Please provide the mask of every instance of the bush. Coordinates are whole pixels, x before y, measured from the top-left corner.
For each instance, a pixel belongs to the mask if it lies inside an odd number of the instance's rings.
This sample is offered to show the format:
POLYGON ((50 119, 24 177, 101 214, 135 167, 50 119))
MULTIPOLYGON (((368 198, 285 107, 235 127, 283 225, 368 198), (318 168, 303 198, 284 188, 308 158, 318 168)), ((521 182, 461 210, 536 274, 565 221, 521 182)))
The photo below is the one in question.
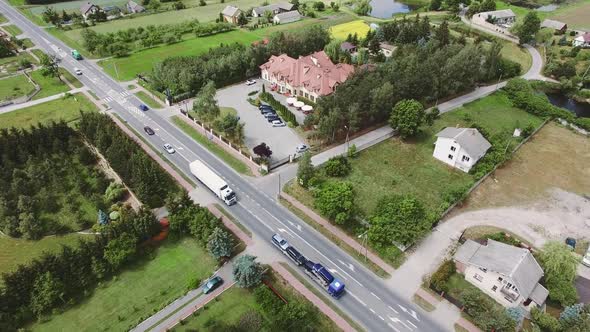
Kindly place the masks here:
POLYGON ((347 158, 343 156, 338 156, 329 159, 324 165, 324 169, 327 175, 333 177, 343 177, 349 174, 351 170, 351 166, 347 158))
POLYGON ((435 273, 433 273, 430 279, 430 285, 436 290, 440 292, 448 292, 448 287, 447 283, 450 277, 455 273, 456 269, 454 262, 451 260, 445 260, 443 263, 435 273))
POLYGON ((541 330, 551 332, 557 332, 561 330, 561 324, 556 318, 552 316, 547 313, 543 312, 536 308, 533 308, 531 311, 532 322, 541 328, 541 330))
POLYGON ((335 181, 328 181, 322 185, 318 191, 314 193, 316 199, 314 203, 315 207, 320 210, 321 213, 338 224, 343 224, 352 218, 354 211, 354 196, 352 184, 347 182, 335 181))

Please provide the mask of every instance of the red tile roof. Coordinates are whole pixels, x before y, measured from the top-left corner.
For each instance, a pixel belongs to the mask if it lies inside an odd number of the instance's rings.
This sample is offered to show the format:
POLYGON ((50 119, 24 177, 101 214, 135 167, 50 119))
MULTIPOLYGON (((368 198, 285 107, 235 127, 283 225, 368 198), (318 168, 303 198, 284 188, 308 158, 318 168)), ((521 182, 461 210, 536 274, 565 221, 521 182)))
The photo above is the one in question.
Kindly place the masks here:
POLYGON ((347 64, 334 64, 323 50, 304 57, 302 56, 297 59, 294 59, 284 54, 277 56, 272 56, 268 62, 260 66, 260 70, 268 70, 270 77, 276 77, 277 81, 284 81, 296 88, 305 87, 306 89, 319 95, 327 95, 333 92, 337 85, 342 83, 354 72, 354 66, 347 64))

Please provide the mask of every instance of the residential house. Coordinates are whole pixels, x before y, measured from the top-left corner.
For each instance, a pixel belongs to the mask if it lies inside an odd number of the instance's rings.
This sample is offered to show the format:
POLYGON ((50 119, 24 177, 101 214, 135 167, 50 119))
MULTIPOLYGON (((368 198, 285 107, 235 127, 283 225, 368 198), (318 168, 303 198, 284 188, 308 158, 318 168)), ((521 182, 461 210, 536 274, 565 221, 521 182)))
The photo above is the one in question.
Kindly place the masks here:
POLYGON ((225 7, 221 13, 225 21, 231 23, 236 24, 238 23, 238 19, 239 17, 242 12, 239 8, 232 6, 229 5, 225 7))
POLYGON ((145 7, 142 6, 135 2, 130 0, 126 4, 126 8, 128 13, 140 13, 145 11, 146 10, 145 7))
POLYGON ((292 58, 284 54, 277 56, 272 55, 268 62, 260 66, 262 79, 270 83, 272 88, 281 93, 286 93, 296 96, 301 96, 316 102, 319 97, 333 93, 337 86, 345 81, 354 72, 354 66, 347 64, 334 64, 323 50, 306 56, 301 56, 297 59, 292 58))
POLYGON ((566 32, 567 30, 567 24, 562 22, 548 19, 545 19, 541 24, 541 28, 546 28, 553 29, 556 34, 562 34, 566 32))
POLYGON ((590 32, 588 32, 581 35, 579 36, 574 39, 572 45, 575 47, 590 48, 590 32))
POLYGON ((391 57, 396 48, 396 46, 394 46, 388 43, 384 42, 380 42, 380 49, 382 53, 383 53, 385 57, 391 57))
POLYGON ((341 51, 346 52, 350 54, 356 53, 357 51, 357 46, 349 42, 343 42, 340 46, 341 51))
POLYGON ((255 17, 264 17, 264 13, 268 11, 275 15, 293 10, 293 4, 287 3, 275 3, 277 4, 272 4, 264 6, 258 7, 253 8, 252 12, 252 16, 255 17))
POLYGON ((437 159, 444 162, 449 165, 459 169, 467 173, 477 161, 483 157, 491 145, 481 134, 477 129, 471 128, 460 128, 448 127, 436 134, 437 138, 433 155, 437 159))
POLYGON ((478 13, 477 16, 482 18, 487 21, 493 20, 493 24, 500 26, 511 26, 516 20, 516 16, 511 9, 504 9, 500 10, 485 12, 478 13))
POLYGON ((87 2, 80 7, 80 12, 82 16, 84 19, 88 19, 88 16, 96 13, 102 11, 102 9, 100 7, 89 2, 87 2))
POLYGON ((276 24, 284 24, 293 22, 298 21, 302 18, 301 17, 300 13, 296 10, 292 10, 294 11, 290 11, 277 14, 273 17, 273 23, 276 24))
POLYGON ((487 240, 487 244, 483 245, 468 239, 456 252, 454 259, 458 272, 464 274, 466 280, 477 287, 505 307, 521 307, 529 312, 534 306, 542 309, 549 291, 539 283, 544 274, 542 269, 528 249, 520 248, 492 240, 487 240))
POLYGON ((108 20, 113 19, 118 17, 121 16, 121 9, 117 6, 106 6, 101 9, 106 13, 107 17, 108 20))

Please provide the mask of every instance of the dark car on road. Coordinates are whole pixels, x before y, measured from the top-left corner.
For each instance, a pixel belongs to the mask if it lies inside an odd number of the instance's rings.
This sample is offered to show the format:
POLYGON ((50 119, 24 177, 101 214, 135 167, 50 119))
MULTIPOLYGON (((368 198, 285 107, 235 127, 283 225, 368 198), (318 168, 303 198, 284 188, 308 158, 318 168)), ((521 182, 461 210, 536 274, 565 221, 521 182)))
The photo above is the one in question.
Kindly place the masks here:
POLYGON ((202 290, 204 294, 207 294, 211 292, 221 285, 223 283, 223 279, 217 275, 209 280, 203 285, 202 290))
POLYGON ((149 135, 153 135, 155 134, 154 130, 150 127, 149 126, 145 126, 144 129, 145 132, 149 135))
POLYGON ((307 260, 302 254, 297 251, 294 247, 290 246, 286 249, 286 251, 287 255, 298 265, 300 265, 305 264, 305 263, 307 260))
POLYGON ((145 111, 149 110, 148 106, 147 106, 144 104, 140 104, 138 107, 140 110, 145 112, 145 111))

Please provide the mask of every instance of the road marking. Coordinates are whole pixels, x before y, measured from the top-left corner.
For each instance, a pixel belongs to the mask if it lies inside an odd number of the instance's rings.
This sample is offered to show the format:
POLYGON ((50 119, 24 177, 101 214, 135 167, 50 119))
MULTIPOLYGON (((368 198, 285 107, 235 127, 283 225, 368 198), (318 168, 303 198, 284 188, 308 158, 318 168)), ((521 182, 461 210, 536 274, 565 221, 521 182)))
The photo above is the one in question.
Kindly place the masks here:
POLYGON ((361 304, 366 307, 367 306, 366 303, 361 300, 353 293, 349 290, 347 290, 346 293, 352 296, 355 300, 361 304))
POLYGON ((399 312, 392 307, 388 305, 388 308, 395 312, 397 314, 399 314, 399 312))
POLYGON ((372 291, 371 294, 379 300, 381 300, 381 298, 374 293, 372 291))
POLYGON ((381 316, 379 315, 378 317, 383 321, 385 321, 385 319, 381 316))
POLYGON ((371 308, 368 309, 374 314, 376 314, 375 310, 371 308))
POLYGON ((415 328, 417 328, 417 326, 413 324, 413 323, 408 320, 406 320, 406 322, 415 328))
POLYGON ((396 328, 390 323, 387 323, 388 326, 394 330, 398 332, 401 332, 396 328))
POLYGON ((399 304, 398 305, 403 311, 407 313, 419 322, 421 320, 419 320, 415 311, 410 309, 407 309, 403 306, 399 304))

